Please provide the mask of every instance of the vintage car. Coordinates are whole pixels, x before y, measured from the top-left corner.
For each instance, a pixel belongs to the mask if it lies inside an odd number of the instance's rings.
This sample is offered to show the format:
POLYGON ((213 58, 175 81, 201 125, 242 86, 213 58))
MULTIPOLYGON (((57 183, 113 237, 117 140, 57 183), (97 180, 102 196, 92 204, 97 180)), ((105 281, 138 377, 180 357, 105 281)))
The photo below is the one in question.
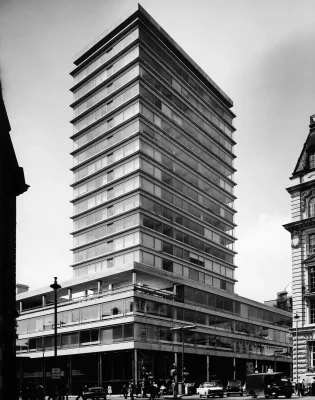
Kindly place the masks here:
POLYGON ((106 400, 106 392, 104 388, 102 387, 92 387, 85 391, 83 392, 83 396, 84 400, 93 399, 99 399, 106 400))
POLYGON ((280 372, 272 372, 268 373, 259 373, 251 374, 247 376, 246 387, 246 394, 253 398, 257 398, 259 396, 263 396, 268 399, 271 397, 273 398, 277 398, 281 396, 288 398, 292 398, 292 385, 288 380, 284 378, 284 373, 280 372))
POLYGON ((201 398, 202 396, 209 397, 213 397, 217 396, 222 398, 224 394, 224 391, 223 386, 220 382, 216 381, 211 381, 209 382, 205 382, 201 384, 200 385, 197 389, 197 393, 201 398))
POLYGON ((238 395, 243 396, 244 391, 243 388, 242 382, 239 380, 229 380, 226 387, 226 392, 227 396, 234 395, 238 395))

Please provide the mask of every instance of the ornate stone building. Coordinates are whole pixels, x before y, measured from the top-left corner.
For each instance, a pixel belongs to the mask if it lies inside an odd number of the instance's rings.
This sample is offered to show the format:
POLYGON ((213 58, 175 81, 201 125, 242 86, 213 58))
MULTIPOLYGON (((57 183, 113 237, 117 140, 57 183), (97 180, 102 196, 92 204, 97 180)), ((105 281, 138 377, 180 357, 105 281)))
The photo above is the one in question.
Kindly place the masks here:
POLYGON ((303 374, 314 371, 315 367, 315 115, 310 117, 310 131, 302 150, 291 178, 293 185, 287 189, 291 197, 291 222, 283 227, 291 233, 292 261, 292 281, 293 303, 293 326, 292 330, 293 342, 293 359, 294 379, 299 378, 303 374))

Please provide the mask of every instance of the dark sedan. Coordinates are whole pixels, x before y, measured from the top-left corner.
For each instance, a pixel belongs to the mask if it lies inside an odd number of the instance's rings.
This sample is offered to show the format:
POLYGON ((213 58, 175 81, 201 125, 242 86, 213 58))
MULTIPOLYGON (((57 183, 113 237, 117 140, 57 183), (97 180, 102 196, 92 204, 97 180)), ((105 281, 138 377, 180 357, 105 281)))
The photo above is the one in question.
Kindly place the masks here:
POLYGON ((233 395, 237 395, 243 396, 244 391, 243 388, 241 381, 237 380, 229 380, 226 387, 226 392, 227 396, 233 395))

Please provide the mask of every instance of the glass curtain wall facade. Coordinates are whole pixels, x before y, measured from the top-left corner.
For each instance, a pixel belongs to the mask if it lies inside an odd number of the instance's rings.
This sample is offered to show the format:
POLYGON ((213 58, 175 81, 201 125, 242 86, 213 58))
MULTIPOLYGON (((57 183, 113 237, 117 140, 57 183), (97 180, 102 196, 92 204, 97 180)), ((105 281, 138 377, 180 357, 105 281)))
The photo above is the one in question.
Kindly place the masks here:
POLYGON ((234 135, 232 102, 211 80, 206 78, 192 66, 166 37, 157 37, 154 26, 143 20, 133 22, 89 58, 83 60, 74 71, 73 102, 73 167, 73 261, 74 277, 85 275, 132 262, 139 262, 198 282, 233 293, 235 281, 234 248, 234 159, 234 135))

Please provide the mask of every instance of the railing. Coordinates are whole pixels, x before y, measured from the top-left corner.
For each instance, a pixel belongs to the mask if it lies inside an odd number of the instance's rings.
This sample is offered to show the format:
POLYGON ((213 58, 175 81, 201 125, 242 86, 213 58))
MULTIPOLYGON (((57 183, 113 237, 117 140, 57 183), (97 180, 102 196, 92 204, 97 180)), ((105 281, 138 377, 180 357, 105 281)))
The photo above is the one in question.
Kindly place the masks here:
MULTIPOLYGON (((181 301, 179 297, 169 291, 161 289, 156 289, 140 284, 135 284, 131 285, 128 285, 115 289, 103 291, 100 292, 74 298, 72 300, 59 298, 58 301, 58 306, 64 306, 81 302, 91 301, 96 299, 114 295, 120 293, 125 293, 130 291, 135 292, 140 292, 158 297, 167 299, 172 300, 181 301)), ((26 309, 19 312, 20 316, 21 315, 28 313, 36 312, 43 309, 49 309, 54 307, 54 302, 50 303, 46 303, 46 305, 42 305, 26 309)))

